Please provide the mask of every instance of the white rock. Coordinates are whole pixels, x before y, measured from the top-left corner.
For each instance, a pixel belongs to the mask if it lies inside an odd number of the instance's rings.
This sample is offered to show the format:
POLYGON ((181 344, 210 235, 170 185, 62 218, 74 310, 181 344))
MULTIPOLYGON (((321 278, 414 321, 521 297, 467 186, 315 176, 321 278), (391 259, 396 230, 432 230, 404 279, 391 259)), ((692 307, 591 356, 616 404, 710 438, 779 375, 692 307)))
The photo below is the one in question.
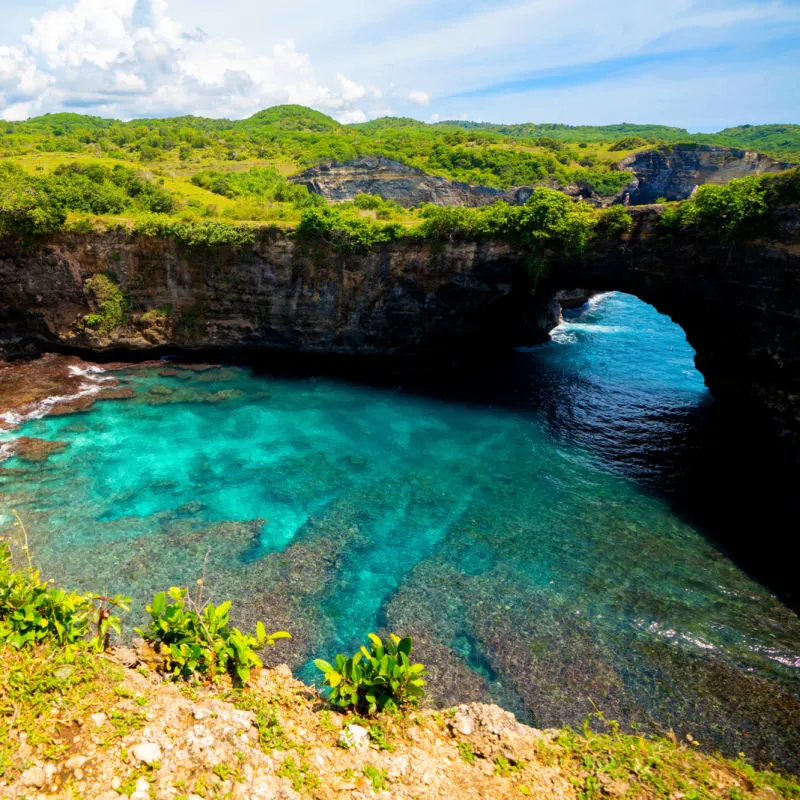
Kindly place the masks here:
POLYGON ((34 766, 22 773, 21 778, 23 785, 30 787, 42 788, 46 782, 47 778, 44 768, 41 766, 34 766))
POLYGON ((368 731, 360 725, 350 724, 345 729, 340 732, 338 739, 338 745, 346 749, 367 749, 369 742, 369 738, 368 731))
POLYGON ((149 792, 144 792, 136 791, 130 796, 130 800, 150 800, 149 792))
POLYGON ((107 720, 107 716, 104 712, 99 712, 91 715, 91 721, 95 727, 102 727, 107 720))
POLYGON ((475 726, 473 718, 467 714, 461 713, 457 713, 454 718, 451 726, 457 731, 464 736, 471 736, 474 731, 475 726))
POLYGON ((67 770, 73 771, 77 770, 83 767, 87 760, 88 760, 86 756, 77 755, 71 757, 65 762, 65 766, 67 770))
POLYGON ((122 784, 122 780, 119 776, 115 776, 111 781, 111 785, 112 789, 116 791, 120 788, 122 784))
POLYGON ((157 744, 150 742, 141 742, 133 747, 131 752, 136 760, 147 765, 151 765, 161 759, 161 749, 157 744))
POLYGON ((136 792, 144 792, 149 794, 149 782, 144 778, 139 778, 136 782, 135 787, 136 792))

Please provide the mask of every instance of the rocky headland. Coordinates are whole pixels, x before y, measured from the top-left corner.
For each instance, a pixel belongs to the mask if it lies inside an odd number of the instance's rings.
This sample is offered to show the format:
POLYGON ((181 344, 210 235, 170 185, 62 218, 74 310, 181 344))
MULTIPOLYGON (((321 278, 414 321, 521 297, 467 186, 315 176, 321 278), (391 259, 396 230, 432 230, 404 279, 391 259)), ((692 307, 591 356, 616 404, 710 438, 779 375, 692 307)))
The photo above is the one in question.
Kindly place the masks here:
POLYGON ((684 742, 607 733, 586 735, 569 730, 539 730, 520 724, 512 714, 496 706, 474 703, 439 711, 427 708, 367 719, 334 711, 316 690, 293 679, 286 666, 257 672, 246 689, 180 684, 163 680, 147 649, 115 648, 107 656, 81 656, 70 665, 55 654, 56 676, 49 682, 43 679, 48 665, 35 657, 0 648, 0 664, 15 673, 24 666, 38 702, 53 704, 50 713, 37 715, 32 707, 19 708, 11 734, 0 743, 0 796, 6 800, 45 800, 87 798, 95 800, 199 800, 216 796, 244 800, 334 800, 474 798, 484 800, 525 797, 571 800, 589 796, 653 798, 691 796, 764 800, 794 796, 797 784, 779 774, 756 772, 745 760, 731 761, 701 753, 693 736, 684 742))

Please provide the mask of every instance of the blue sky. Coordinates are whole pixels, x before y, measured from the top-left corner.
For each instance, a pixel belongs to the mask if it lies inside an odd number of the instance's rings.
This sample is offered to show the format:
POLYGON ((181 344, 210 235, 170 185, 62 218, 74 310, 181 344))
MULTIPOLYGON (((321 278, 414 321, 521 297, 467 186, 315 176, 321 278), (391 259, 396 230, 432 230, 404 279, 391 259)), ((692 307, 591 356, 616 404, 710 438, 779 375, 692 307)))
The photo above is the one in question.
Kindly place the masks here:
POLYGON ((191 113, 242 118, 266 106, 287 102, 308 104, 344 121, 358 121, 388 114, 413 116, 425 120, 456 118, 504 122, 560 122, 572 124, 652 122, 708 131, 743 123, 800 122, 800 0, 509 0, 339 0, 335 3, 314 0, 97 0, 0 0, 0 117, 16 120, 49 111, 69 110, 123 118, 191 113))

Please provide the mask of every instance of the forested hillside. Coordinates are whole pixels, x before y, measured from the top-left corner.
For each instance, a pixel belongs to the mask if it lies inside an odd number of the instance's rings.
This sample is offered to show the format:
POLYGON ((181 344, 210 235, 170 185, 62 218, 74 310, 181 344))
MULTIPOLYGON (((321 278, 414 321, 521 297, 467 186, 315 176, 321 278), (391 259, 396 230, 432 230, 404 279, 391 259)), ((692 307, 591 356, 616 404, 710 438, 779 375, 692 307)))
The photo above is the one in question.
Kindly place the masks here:
POLYGON ((124 122, 74 114, 55 114, 0 126, 0 156, 28 156, 46 153, 84 154, 152 165, 166 164, 185 176, 202 167, 226 165, 230 168, 269 166, 285 175, 329 159, 348 160, 364 155, 385 155, 450 179, 498 187, 538 184, 575 184, 602 194, 612 194, 625 184, 625 176, 608 168, 630 152, 655 144, 695 141, 756 150, 785 159, 800 158, 800 125, 743 126, 711 134, 692 135, 682 129, 656 125, 619 125, 596 127, 543 124, 501 125, 452 121, 429 124, 406 118, 386 118, 355 125, 343 125, 321 113, 301 106, 277 106, 240 121, 218 120, 192 116, 124 122))
MULTIPOLYGON (((618 193, 633 176, 615 166, 625 156, 658 143, 674 144, 690 137, 684 130, 659 126, 618 125, 595 128, 555 125, 499 125, 447 122, 431 125, 405 118, 387 118, 357 125, 343 125, 317 111, 298 106, 278 106, 237 122, 194 117, 121 121, 74 114, 55 114, 0 126, 0 231, 22 233, 45 232, 67 227, 81 231, 120 226, 155 235, 174 234, 193 242, 236 243, 252 236, 247 226, 266 223, 295 226, 318 234, 321 229, 345 231, 346 246, 397 237, 402 231, 441 232, 439 228, 502 231, 516 229, 518 213, 501 204, 478 214, 462 209, 403 209, 395 201, 364 195, 330 209, 323 198, 285 178, 328 159, 348 160, 364 155, 383 155, 446 178, 497 187, 538 186, 537 203, 560 208, 556 218, 590 218, 558 192, 547 198, 543 192, 572 185, 607 197, 618 193)), ((732 129, 706 138, 741 147, 764 141, 767 152, 800 152, 799 126, 763 126, 732 129)))

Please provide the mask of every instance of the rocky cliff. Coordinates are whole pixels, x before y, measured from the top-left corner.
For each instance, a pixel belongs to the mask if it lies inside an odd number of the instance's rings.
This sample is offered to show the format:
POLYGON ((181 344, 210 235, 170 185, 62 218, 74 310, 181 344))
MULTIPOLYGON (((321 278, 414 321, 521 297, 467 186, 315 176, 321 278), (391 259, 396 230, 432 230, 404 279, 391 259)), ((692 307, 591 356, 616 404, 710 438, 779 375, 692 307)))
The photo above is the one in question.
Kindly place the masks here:
MULTIPOLYGON (((521 205, 532 195, 533 187, 527 186, 502 189, 447 180, 393 160, 381 157, 364 157, 346 162, 325 162, 289 179, 334 202, 350 200, 360 193, 377 195, 407 207, 428 203, 439 205, 476 207, 502 200, 512 205, 521 205)), ((789 169, 793 164, 778 161, 762 154, 709 145, 679 144, 635 153, 615 165, 615 169, 632 172, 635 177, 617 196, 616 201, 620 202, 627 191, 631 205, 650 204, 661 198, 680 200, 690 196, 695 186, 707 183, 725 183, 732 179, 789 169)), ((560 187, 564 193, 574 197, 580 196, 596 205, 606 205, 614 201, 613 197, 603 198, 576 185, 560 187)))
POLYGON ((351 161, 325 163, 307 170, 289 180, 307 187, 309 191, 321 195, 330 201, 351 200, 360 193, 377 195, 407 207, 428 203, 443 205, 472 207, 491 204, 499 199, 514 205, 523 203, 532 195, 531 187, 512 188, 507 190, 452 181, 426 173, 419 169, 382 157, 364 157, 351 161))
POLYGON ((187 248, 173 240, 138 237, 123 232, 100 235, 57 234, 25 243, 8 239, 0 241, 0 334, 7 342, 31 340, 46 348, 69 346, 89 351, 167 347, 186 349, 271 349, 401 358, 411 361, 450 361, 468 352, 471 358, 544 338, 559 318, 553 300, 558 292, 580 288, 631 292, 679 322, 697 353, 696 364, 717 397, 741 402, 770 417, 778 429, 800 440, 800 207, 782 209, 777 232, 769 241, 749 241, 725 248, 699 231, 671 235, 658 225, 660 206, 634 209, 634 230, 579 259, 547 254, 534 282, 528 274, 528 254, 500 241, 401 241, 367 252, 343 257, 324 247, 299 246, 287 232, 267 231, 252 247, 212 249, 187 248), (128 305, 123 323, 111 324, 88 280, 99 272, 113 276, 128 305))
POLYGON ((633 172, 636 177, 627 189, 630 195, 630 202, 635 205, 652 203, 661 198, 671 201, 685 199, 690 196, 695 186, 706 184, 721 184, 737 178, 788 169, 795 165, 787 162, 780 162, 762 154, 719 146, 690 144, 665 145, 651 150, 641 151, 622 160, 616 167, 621 170, 633 172))

